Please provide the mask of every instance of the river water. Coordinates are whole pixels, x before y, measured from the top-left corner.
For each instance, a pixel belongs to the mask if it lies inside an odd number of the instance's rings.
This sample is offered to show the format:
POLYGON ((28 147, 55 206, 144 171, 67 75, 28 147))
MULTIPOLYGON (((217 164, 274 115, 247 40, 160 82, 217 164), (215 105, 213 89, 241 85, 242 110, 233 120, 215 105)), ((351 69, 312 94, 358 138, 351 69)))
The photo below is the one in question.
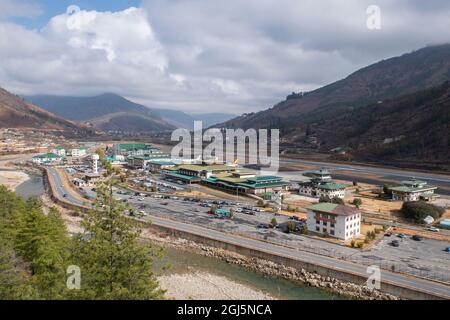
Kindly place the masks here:
POLYGON ((38 197, 44 193, 43 179, 42 176, 38 175, 30 175, 30 179, 19 185, 16 189, 16 194, 26 200, 30 197, 38 197))
MULTIPOLYGON (((162 260, 155 263, 155 269, 159 270, 165 274, 180 274, 200 271, 224 277, 241 284, 268 293, 275 298, 296 300, 309 299, 343 299, 342 297, 321 289, 311 287, 298 283, 286 280, 276 277, 267 277, 261 274, 251 271, 239 266, 226 263, 217 259, 196 254, 176 249, 166 248, 164 256, 162 260), (167 271, 161 271, 163 266, 171 266, 167 271)), ((42 176, 36 175, 30 175, 30 179, 17 187, 16 193, 24 199, 40 196, 44 193, 44 189, 42 176)))
POLYGON ((166 248, 163 259, 155 263, 157 270, 161 270, 161 266, 170 265, 169 270, 161 272, 164 274, 181 274, 199 271, 213 274, 219 276, 225 277, 233 281, 254 289, 268 293, 275 298, 289 300, 306 300, 310 299, 317 300, 336 300, 344 299, 343 297, 322 289, 310 287, 301 283, 286 280, 276 277, 268 277, 237 265, 233 265, 217 259, 196 254, 184 251, 178 249, 166 248))

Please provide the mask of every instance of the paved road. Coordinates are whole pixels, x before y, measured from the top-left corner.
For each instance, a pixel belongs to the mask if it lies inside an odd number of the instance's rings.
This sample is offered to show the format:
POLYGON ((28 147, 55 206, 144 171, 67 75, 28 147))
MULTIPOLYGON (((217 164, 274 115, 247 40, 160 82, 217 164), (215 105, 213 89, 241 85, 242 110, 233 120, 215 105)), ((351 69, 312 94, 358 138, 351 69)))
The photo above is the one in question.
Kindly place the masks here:
MULTIPOLYGON (((333 269, 349 272, 363 276, 367 276, 366 271, 366 267, 353 263, 310 253, 280 246, 273 244, 229 234, 199 226, 166 219, 160 217, 150 216, 153 224, 212 238, 217 240, 231 243, 248 248, 265 252, 276 255, 279 255, 318 265, 335 268, 333 269)), ((381 270, 382 281, 389 282, 405 287, 414 288, 427 293, 434 294, 446 299, 450 299, 450 286, 435 282, 408 276, 401 274, 389 272, 381 270)), ((49 168, 49 178, 54 180, 56 189, 60 196, 67 194, 66 200, 76 205, 82 205, 81 201, 77 198, 71 195, 69 190, 65 188, 57 171, 53 168, 49 168)))
POLYGON ((74 196, 72 191, 67 189, 64 185, 64 182, 62 178, 59 174, 58 170, 52 167, 48 167, 49 178, 53 178, 54 185, 56 189, 56 191, 60 197, 60 198, 64 199, 64 195, 66 195, 65 200, 73 204, 81 206, 83 205, 83 201, 80 200, 79 197, 74 196))
MULTIPOLYGON (((151 217, 152 221, 155 225, 159 225, 177 230, 183 231, 218 240, 234 244, 248 248, 286 257, 319 265, 353 273, 367 278, 366 267, 344 261, 283 247, 272 244, 233 235, 226 234, 216 230, 208 229, 194 225, 186 224, 157 217, 151 217)), ((389 282, 411 288, 415 288, 425 292, 438 295, 450 300, 450 286, 425 280, 385 271, 381 272, 382 281, 389 282)))

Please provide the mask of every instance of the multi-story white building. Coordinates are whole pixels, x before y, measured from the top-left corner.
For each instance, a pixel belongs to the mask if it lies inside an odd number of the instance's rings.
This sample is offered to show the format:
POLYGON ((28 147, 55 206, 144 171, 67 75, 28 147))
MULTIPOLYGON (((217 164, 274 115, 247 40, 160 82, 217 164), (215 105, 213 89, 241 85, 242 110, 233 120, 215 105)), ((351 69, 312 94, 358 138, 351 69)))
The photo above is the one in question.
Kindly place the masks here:
POLYGON ((308 231, 337 238, 339 239, 346 240, 354 238, 360 235, 361 225, 361 215, 360 211, 348 206, 329 203, 320 203, 306 207, 307 211, 307 225, 308 231))
POLYGON ((321 170, 313 172, 313 176, 310 181, 306 182, 299 183, 299 194, 305 195, 318 198, 327 196, 331 199, 335 197, 342 198, 342 200, 345 196, 346 185, 340 184, 333 182, 329 171, 321 168, 321 170))
POLYGON ((53 149, 52 148, 51 153, 52 153, 57 155, 61 157, 65 157, 66 155, 66 150, 62 147, 57 147, 53 149))
POLYGON ((83 157, 87 155, 87 149, 83 147, 81 148, 75 148, 71 149, 71 156, 77 158, 83 157))
POLYGON ((406 202, 413 201, 418 201, 420 200, 429 201, 433 200, 439 196, 434 193, 437 187, 427 185, 427 182, 414 179, 406 181, 402 181, 400 186, 393 187, 389 188, 392 194, 392 199, 398 201, 402 201, 406 202))

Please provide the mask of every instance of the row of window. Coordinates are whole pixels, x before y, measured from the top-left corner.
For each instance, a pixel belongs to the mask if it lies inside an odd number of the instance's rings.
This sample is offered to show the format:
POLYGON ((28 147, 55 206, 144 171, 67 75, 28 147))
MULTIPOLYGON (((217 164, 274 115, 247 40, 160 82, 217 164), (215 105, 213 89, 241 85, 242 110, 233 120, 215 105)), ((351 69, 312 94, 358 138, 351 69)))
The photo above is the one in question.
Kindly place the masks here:
MULTIPOLYGON (((329 234, 331 235, 335 235, 335 233, 334 229, 330 229, 330 230, 329 234)), ((324 233, 328 233, 328 229, 327 228, 323 228, 322 231, 324 233)), ((316 227, 316 231, 319 232, 320 232, 320 227, 316 227)))

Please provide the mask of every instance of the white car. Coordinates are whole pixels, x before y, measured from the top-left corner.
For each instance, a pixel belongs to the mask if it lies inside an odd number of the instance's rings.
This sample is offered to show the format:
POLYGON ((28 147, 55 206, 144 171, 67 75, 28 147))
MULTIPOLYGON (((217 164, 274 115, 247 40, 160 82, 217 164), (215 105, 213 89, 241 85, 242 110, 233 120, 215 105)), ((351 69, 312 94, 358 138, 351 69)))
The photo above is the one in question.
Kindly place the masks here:
POLYGON ((440 230, 438 228, 434 227, 427 227, 426 230, 428 231, 435 232, 439 232, 440 230))

